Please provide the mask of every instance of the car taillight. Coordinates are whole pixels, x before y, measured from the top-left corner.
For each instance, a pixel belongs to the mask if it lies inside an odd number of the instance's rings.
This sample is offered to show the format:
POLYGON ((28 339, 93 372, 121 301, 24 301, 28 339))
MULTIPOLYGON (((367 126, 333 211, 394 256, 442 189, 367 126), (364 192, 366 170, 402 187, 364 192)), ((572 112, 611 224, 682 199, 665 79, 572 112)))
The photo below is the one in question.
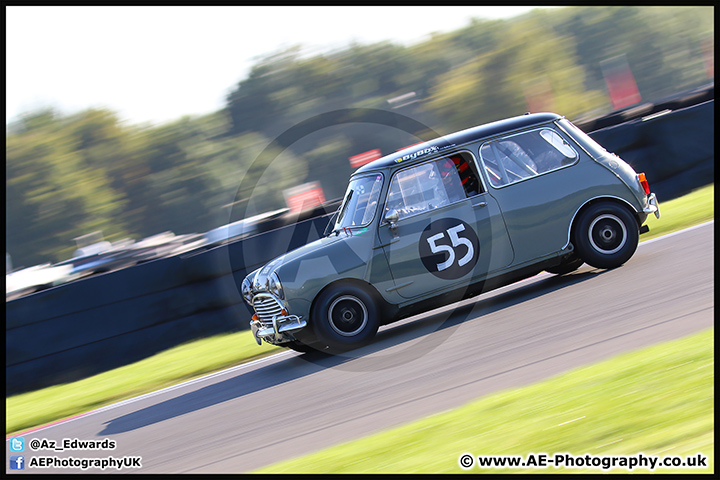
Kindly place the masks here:
POLYGON ((649 184, 644 173, 639 173, 637 176, 639 181, 642 186, 644 190, 646 195, 650 195, 650 191, 649 184))

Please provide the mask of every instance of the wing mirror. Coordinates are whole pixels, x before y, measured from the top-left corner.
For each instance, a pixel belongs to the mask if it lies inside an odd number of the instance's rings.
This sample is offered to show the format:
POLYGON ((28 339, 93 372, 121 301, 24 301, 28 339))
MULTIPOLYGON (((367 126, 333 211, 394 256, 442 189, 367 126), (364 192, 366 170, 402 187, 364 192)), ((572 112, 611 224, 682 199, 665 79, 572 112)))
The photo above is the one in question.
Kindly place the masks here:
POLYGON ((384 219, 388 222, 393 235, 397 236, 397 223, 399 219, 399 215, 396 209, 391 209, 386 212, 384 219))

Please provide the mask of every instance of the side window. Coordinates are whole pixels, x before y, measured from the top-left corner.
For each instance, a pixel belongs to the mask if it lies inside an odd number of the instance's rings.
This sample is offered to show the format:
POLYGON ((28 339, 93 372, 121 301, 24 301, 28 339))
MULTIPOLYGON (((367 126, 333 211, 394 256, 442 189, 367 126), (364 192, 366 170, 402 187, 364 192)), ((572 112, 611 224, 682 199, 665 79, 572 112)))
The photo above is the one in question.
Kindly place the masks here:
POLYGON ((462 157, 458 155, 458 164, 452 157, 444 158, 400 171, 392 178, 384 211, 397 210, 400 219, 412 215, 429 211, 467 198, 466 188, 478 188, 479 183, 471 169, 467 168, 460 172, 458 165, 462 165, 462 157))
POLYGON ((516 135, 484 144, 480 151, 485 170, 492 185, 498 187, 564 167, 573 163, 577 160, 578 154, 558 133, 551 129, 545 128, 516 135))
POLYGON ((510 181, 514 181, 538 174, 537 170, 537 166, 525 150, 515 140, 500 140, 494 146, 498 157, 507 174, 510 181))
POLYGON ((486 172, 490 182, 493 186, 498 187, 508 183, 505 173, 505 170, 501 168, 496 157, 492 142, 482 146, 480 153, 486 172))

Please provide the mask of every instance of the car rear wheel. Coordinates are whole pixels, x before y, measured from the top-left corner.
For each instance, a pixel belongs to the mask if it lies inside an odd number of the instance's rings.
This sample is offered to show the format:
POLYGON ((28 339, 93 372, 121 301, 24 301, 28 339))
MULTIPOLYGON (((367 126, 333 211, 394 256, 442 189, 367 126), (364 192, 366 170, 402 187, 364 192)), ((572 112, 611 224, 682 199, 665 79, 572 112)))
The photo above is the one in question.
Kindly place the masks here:
POLYGON ((631 258, 637 248, 639 237, 639 227, 634 217, 628 209, 614 203, 604 202, 592 206, 582 214, 577 223, 574 234, 574 242, 578 256, 586 263, 596 268, 610 269, 618 267, 631 258))
POLYGON ((334 285, 322 292, 315 303, 311 317, 314 331, 318 340, 332 351, 343 351, 353 349, 368 344, 374 337, 378 329, 380 322, 378 309, 372 295, 358 285, 334 285))

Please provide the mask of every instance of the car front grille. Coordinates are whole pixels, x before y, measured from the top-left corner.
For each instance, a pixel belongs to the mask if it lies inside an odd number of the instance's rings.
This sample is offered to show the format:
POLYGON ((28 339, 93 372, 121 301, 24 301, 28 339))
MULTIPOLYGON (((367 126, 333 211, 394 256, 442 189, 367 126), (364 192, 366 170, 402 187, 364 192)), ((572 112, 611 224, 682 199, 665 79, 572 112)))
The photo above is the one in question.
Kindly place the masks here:
POLYGON ((258 293, 253 298, 253 307, 258 318, 265 326, 272 326, 272 321, 273 317, 282 315, 283 306, 277 298, 270 294, 266 293, 258 293))

